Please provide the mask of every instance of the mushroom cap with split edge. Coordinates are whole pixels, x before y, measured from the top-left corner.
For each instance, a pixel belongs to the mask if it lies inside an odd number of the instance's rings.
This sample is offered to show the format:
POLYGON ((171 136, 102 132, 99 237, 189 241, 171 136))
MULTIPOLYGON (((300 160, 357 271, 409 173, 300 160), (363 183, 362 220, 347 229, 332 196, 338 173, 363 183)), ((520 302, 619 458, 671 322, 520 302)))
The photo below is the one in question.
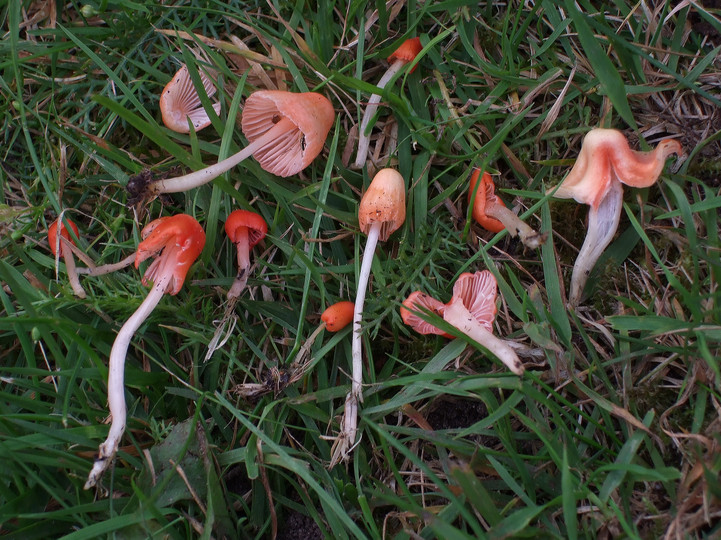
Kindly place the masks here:
POLYGON ((497 310, 495 302, 497 294, 497 281, 491 272, 487 270, 461 274, 454 284, 452 297, 449 304, 455 301, 460 301, 478 322, 491 333, 493 329, 493 323, 497 310))
POLYGON ((179 214, 172 216, 161 217, 149 223, 141 232, 142 240, 138 245, 135 261, 135 267, 148 258, 156 256, 156 258, 148 268, 141 281, 145 286, 151 281, 162 278, 166 270, 172 272, 172 277, 169 282, 166 292, 172 295, 177 294, 181 288, 191 266, 203 250, 205 243, 205 234, 199 223, 192 217, 186 214, 179 214))
POLYGON ((400 314, 403 322, 417 332, 424 335, 433 334, 440 335, 451 339, 454 337, 426 321, 418 314, 428 310, 442 317, 444 309, 446 305, 431 296, 420 291, 414 291, 404 300, 400 309, 400 314))
MULTIPOLYGON (((164 88, 161 94, 159 105, 163 122, 169 129, 181 133, 189 133, 188 119, 189 117, 195 130, 198 131, 210 125, 211 121, 201 102, 198 92, 194 86, 186 65, 183 65, 164 88)), ((198 71, 205 91, 208 97, 212 97, 216 91, 214 84, 204 72, 198 71)), ((218 115, 220 111, 221 103, 214 103, 213 108, 218 115)))
POLYGON ((367 235, 372 225, 381 222, 381 228, 379 236, 380 241, 386 241, 390 235, 402 225, 405 219, 405 186, 403 178, 400 173, 393 169, 386 168, 378 171, 361 200, 358 213, 359 225, 362 232, 367 235))
POLYGON ((314 92, 298 93, 276 90, 261 90, 255 92, 248 97, 244 105, 241 122, 242 131, 248 140, 252 142, 270 130, 283 118, 290 120, 296 127, 284 133, 271 144, 254 152, 253 156, 260 164, 263 169, 278 176, 285 177, 296 174, 305 168, 318 156, 322 149, 335 117, 333 106, 325 96, 314 92))
POLYGON ((238 235, 242 226, 247 229, 249 247, 252 248, 266 236, 267 232, 267 224, 260 214, 251 211, 239 209, 232 212, 225 221, 225 230, 232 243, 238 243, 238 235))

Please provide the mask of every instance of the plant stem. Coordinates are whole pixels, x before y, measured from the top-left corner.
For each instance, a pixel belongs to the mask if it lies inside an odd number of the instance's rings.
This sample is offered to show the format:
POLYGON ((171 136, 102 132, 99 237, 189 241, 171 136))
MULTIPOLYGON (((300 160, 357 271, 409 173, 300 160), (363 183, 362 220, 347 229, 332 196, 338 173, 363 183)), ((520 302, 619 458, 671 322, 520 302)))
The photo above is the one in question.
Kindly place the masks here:
POLYGON ((283 116, 277 124, 237 153, 213 165, 186 175, 169 179, 158 180, 152 183, 150 190, 154 194, 183 192, 205 184, 209 182, 235 166, 264 146, 269 144, 286 132, 298 127, 291 121, 283 116))
MULTIPOLYGON (((367 104, 359 129, 358 151, 354 165, 354 167, 358 169, 362 168, 366 161, 370 143, 370 133, 366 134, 370 121, 374 115, 380 103, 381 94, 372 94, 367 104)), ((403 60, 395 60, 389 67, 376 86, 382 90, 393 77, 407 62, 403 60)))
POLYGON ((133 336, 138 329, 157 305, 165 292, 170 277, 163 279, 158 279, 143 302, 121 328, 116 337, 109 358, 108 391, 108 401, 110 413, 112 419, 110 428, 107 438, 99 447, 98 455, 88 476, 84 489, 88 489, 95 486, 100 477, 110 464, 117 451, 118 446, 125 429, 127 412, 124 391, 124 368, 128 347, 133 336))
POLYGON ((446 321, 458 329, 463 333, 487 349, 500 360, 516 375, 522 375, 525 369, 515 352, 511 348, 481 325, 463 304, 461 300, 454 300, 445 308, 443 316, 446 321))
POLYGON ((538 233, 531 227, 523 221, 512 211, 502 204, 490 203, 486 205, 485 211, 487 216, 494 218, 501 222, 509 232, 510 236, 518 236, 524 245, 532 249, 540 246, 546 239, 547 235, 538 233))

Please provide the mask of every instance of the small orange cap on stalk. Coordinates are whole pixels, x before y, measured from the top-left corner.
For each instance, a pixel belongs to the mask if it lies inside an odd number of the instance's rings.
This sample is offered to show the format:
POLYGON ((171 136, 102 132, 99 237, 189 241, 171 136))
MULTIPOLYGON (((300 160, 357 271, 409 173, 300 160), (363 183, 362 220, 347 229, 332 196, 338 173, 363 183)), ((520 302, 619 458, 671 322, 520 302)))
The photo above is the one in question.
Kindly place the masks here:
MULTIPOLYGON (((403 61, 406 63, 413 61, 418 54, 423 49, 419 38, 417 37, 405 40, 388 58, 389 63, 399 60, 403 61)), ((411 74, 417 67, 417 64, 410 71, 411 74)))

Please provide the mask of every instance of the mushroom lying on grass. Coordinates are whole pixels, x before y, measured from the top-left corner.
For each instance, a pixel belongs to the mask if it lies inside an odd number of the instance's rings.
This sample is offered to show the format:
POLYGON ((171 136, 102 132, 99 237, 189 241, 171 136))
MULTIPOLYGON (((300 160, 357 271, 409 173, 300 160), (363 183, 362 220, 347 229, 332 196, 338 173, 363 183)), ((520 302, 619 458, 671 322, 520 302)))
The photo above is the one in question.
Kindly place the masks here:
POLYGON ((357 426, 358 405, 362 400, 362 334, 361 323, 366 291, 375 250, 378 240, 384 241, 403 224, 405 217, 405 186, 403 178, 397 171, 388 168, 378 171, 361 200, 358 215, 360 229, 367 237, 357 284, 357 291, 354 308, 352 346, 352 381, 351 390, 346 398, 341 432, 336 440, 331 462, 331 466, 346 458, 355 441, 357 426))
POLYGON ((414 292, 404 301, 400 311, 403 322, 421 334, 432 334, 447 335, 444 331, 425 321, 421 316, 427 312, 431 312, 442 316, 445 321, 489 351, 506 365, 510 371, 519 376, 524 373, 525 368, 515 352, 511 347, 492 333, 496 310, 495 300, 497 292, 497 283, 492 273, 486 270, 474 273, 462 273, 454 285, 452 297, 448 304, 443 304, 436 299, 418 291, 414 292))
POLYGON ((673 154, 682 155, 683 149, 678 141, 671 139, 661 140, 653 151, 644 152, 631 150, 625 136, 618 130, 597 128, 588 132, 584 138, 581 150, 574 166, 553 195, 558 198, 572 198, 580 203, 589 205, 588 228, 585 239, 574 265, 570 287, 569 303, 573 308, 579 304, 587 278, 601 254, 610 243, 618 227, 622 205, 623 190, 622 183, 634 187, 649 187, 657 181, 669 156, 673 154))
MULTIPOLYGON (((56 259, 56 269, 59 256, 62 255, 65 264, 68 280, 75 295, 82 299, 86 298, 86 293, 79 281, 78 272, 76 267, 72 249, 74 242, 68 230, 63 223, 59 223, 61 218, 59 218, 48 227, 48 241, 51 252, 56 259)), ((65 221, 73 232, 76 237, 78 236, 78 228, 75 223, 65 217, 65 221)))
POLYGON ((495 193, 495 186, 490 174, 485 170, 482 175, 480 169, 475 168, 471 176, 468 197, 469 204, 473 203, 472 216, 481 226, 492 232, 499 232, 507 228, 511 236, 518 236, 523 244, 530 248, 538 248, 546 239, 547 235, 538 233, 521 219, 513 212, 507 208, 503 202, 495 193))
POLYGON ((296 174, 309 165, 321 151, 335 116, 332 105, 326 97, 314 92, 300 93, 272 90, 256 91, 248 97, 243 108, 241 127, 250 144, 233 156, 203 169, 178 177, 147 182, 136 176, 127 184, 133 198, 139 200, 165 193, 183 192, 207 183, 235 166, 251 155, 258 161, 263 169, 273 174, 284 177, 296 174))
MULTIPOLYGON (((407 64, 413 61, 422 48, 419 38, 410 38, 401 44, 401 45, 388 59, 390 66, 376 85, 379 89, 383 89, 398 72, 407 64)), ((369 124, 379 106, 381 94, 372 94, 367 104, 359 129, 358 149, 354 167, 360 169, 365 164, 370 144, 369 124)), ((415 66, 411 69, 410 74, 414 71, 417 66, 415 66)))
MULTIPOLYGON (((188 119, 192 123, 194 130, 199 131, 211 124, 211 119, 203 107, 197 90, 193 85, 187 66, 183 65, 163 89, 159 104, 163 122, 169 129, 181 133, 190 133, 188 119)), ((208 97, 212 97, 216 91, 214 84, 206 74, 200 71, 199 75, 205 91, 208 97)), ((217 115, 220 111, 221 103, 216 103, 212 105, 217 115)))
POLYGON ((126 424, 126 407, 124 389, 124 368, 128 347, 134 334, 158 304, 163 295, 167 293, 173 295, 178 293, 191 266, 201 252, 205 243, 205 234, 198 222, 189 215, 180 214, 169 217, 162 217, 151 222, 140 232, 143 239, 138 246, 135 258, 135 267, 150 257, 156 257, 146 271, 142 279, 144 285, 151 281, 153 285, 146 298, 120 329, 113 344, 109 358, 108 397, 109 408, 112 419, 107 439, 100 445, 98 455, 88 476, 84 488, 88 489, 96 485, 102 474, 110 464, 115 455, 126 424))

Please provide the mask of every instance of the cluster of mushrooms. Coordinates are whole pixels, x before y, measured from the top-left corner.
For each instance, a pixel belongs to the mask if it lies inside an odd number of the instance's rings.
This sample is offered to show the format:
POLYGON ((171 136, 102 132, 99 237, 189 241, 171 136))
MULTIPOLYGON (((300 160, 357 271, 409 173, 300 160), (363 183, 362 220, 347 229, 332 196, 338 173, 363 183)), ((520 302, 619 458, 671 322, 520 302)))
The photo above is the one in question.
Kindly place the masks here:
MULTIPOLYGON (((141 280, 144 285, 153 284, 146 298, 119 331, 109 357, 108 394, 111 426, 87 479, 85 489, 95 486, 115 455, 125 428, 124 363, 131 338, 165 294, 177 295, 192 264, 203 250, 206 236, 201 225, 190 215, 178 214, 152 220, 141 232, 142 239, 134 254, 117 263, 97 267, 75 244, 79 228, 62 215, 48 229, 48 244, 57 261, 62 256, 73 292, 83 299, 86 295, 77 275, 97 276, 154 258, 141 280), (73 256, 80 258, 87 266, 78 269, 73 256)), ((243 107, 241 127, 250 144, 237 154, 201 170, 174 178, 155 180, 139 176, 128 185, 132 196, 143 199, 166 193, 186 191, 205 184, 251 156, 269 173, 284 177, 298 174, 320 154, 335 117, 332 103, 318 92, 296 93, 274 90, 259 90, 248 96, 243 107)), ((652 152, 632 151, 625 136, 616 129, 592 129, 585 137, 575 165, 553 193, 556 198, 570 198, 590 206, 587 235, 575 263, 570 284, 569 307, 578 307, 589 273, 613 237, 619 222, 624 184, 633 187, 648 187, 657 180, 669 155, 683 153, 677 140, 663 139, 652 152)), ((355 302, 342 301, 324 311, 320 330, 337 331, 352 323, 352 374, 339 435, 335 436, 331 466, 347 458, 356 443, 358 411, 362 398, 362 314, 376 242, 385 240, 404 223, 406 182, 398 171, 388 168, 378 171, 360 201, 358 217, 360 228, 367 238, 357 284, 355 302)), ((465 334, 519 377, 524 374, 524 366, 511 345, 493 334, 497 288, 495 277, 488 270, 462 274, 453 285, 453 296, 446 304, 418 290, 409 295, 400 310, 403 321, 420 334, 436 334, 451 338, 465 334)), ((481 226, 493 232, 507 231, 535 250, 547 239, 518 218, 496 194, 490 173, 476 169, 471 173, 468 198, 472 216, 481 226)), ((190 78, 186 65, 182 67, 164 89, 159 104, 166 127, 184 133, 205 128, 211 121, 190 78)), ((244 210, 236 210, 229 215, 225 227, 230 240, 237 245, 238 274, 227 295, 232 307, 248 281, 251 248, 265 236, 268 227, 260 215, 244 210)), ((408 63, 413 70, 422 47, 418 37, 406 41, 389 59, 390 67, 377 85, 380 90, 408 63)), ((356 167, 364 167, 369 146, 369 125, 379 103, 381 94, 371 96, 360 126, 356 167)), ((215 85, 204 73, 200 73, 203 89, 209 98, 215 93, 215 85)), ((222 105, 215 103, 212 108, 217 115, 222 105)))

